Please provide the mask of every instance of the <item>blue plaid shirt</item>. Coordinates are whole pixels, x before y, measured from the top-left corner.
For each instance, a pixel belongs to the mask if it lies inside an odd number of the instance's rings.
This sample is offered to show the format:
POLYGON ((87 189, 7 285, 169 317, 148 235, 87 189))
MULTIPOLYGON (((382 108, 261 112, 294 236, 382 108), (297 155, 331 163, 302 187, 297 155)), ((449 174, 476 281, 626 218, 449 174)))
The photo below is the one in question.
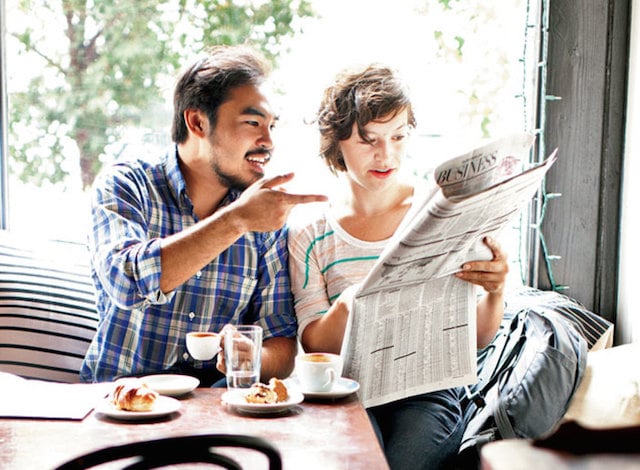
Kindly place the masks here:
MULTIPOLYGON (((186 350, 185 335, 190 330, 218 331, 226 324, 258 324, 263 327, 265 340, 271 337, 295 337, 297 328, 290 289, 285 228, 275 232, 247 233, 189 280, 170 293, 164 294, 160 289, 160 239, 188 228, 197 222, 178 163, 176 146, 156 162, 138 160, 117 163, 96 180, 92 208, 93 231, 89 238, 93 279, 97 289, 97 306, 100 318, 97 333, 88 350, 81 371, 83 381, 109 381, 121 376, 143 374, 166 370, 178 362, 193 362, 193 366, 200 367, 204 365, 190 358, 186 350)), ((230 191, 222 202, 221 207, 237 199, 239 192, 230 191)))

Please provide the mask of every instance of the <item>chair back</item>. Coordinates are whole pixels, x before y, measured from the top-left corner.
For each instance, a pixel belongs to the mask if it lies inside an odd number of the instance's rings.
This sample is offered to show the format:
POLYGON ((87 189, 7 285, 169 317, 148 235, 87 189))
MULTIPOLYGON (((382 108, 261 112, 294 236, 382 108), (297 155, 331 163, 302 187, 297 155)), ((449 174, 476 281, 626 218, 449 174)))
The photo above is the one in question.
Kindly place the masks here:
POLYGON ((268 460, 268 469, 273 470, 281 470, 282 466, 281 455, 275 446, 265 439, 256 436, 224 434, 206 434, 202 435, 178 436, 152 440, 141 441, 122 445, 112 446, 94 451, 75 458, 59 466, 56 470, 81 470, 91 468, 105 463, 128 459, 137 458, 123 469, 131 470, 153 469, 173 465, 188 463, 211 463, 230 470, 242 470, 242 466, 235 459, 215 451, 218 447, 232 447, 250 449, 264 454, 268 460))

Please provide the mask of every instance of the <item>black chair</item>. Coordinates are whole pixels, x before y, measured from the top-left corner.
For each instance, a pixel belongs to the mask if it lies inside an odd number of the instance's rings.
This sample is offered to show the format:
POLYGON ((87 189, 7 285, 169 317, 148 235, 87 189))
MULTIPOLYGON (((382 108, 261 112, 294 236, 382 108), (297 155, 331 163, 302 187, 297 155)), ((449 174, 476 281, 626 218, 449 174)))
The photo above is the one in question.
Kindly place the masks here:
POLYGON ((255 450, 262 453, 267 457, 270 470, 282 470, 282 464, 281 455, 274 445, 263 438, 245 435, 215 434, 180 436, 137 442, 104 448, 75 458, 59 466, 56 470, 75 470, 86 469, 109 462, 113 462, 124 459, 138 458, 123 469, 131 470, 153 469, 166 466, 187 463, 211 463, 230 470, 242 470, 242 466, 234 459, 216 452, 214 447, 235 447, 255 450))

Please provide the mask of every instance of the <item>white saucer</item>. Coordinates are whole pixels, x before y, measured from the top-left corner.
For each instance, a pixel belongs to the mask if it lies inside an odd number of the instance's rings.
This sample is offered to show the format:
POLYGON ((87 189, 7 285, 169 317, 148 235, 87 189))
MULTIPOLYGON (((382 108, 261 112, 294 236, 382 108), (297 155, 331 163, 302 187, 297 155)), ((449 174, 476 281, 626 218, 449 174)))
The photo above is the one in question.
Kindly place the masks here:
POLYGON ((170 414, 180 409, 181 403, 177 399, 160 395, 155 403, 153 411, 127 411, 117 408, 107 397, 96 406, 96 411, 109 417, 114 419, 131 421, 152 419, 162 417, 170 414))
POLYGON ((297 390, 289 388, 288 393, 288 400, 272 404, 264 404, 250 403, 246 401, 245 397, 249 390, 233 390, 225 392, 221 398, 223 402, 233 409, 240 412, 255 414, 272 414, 281 413, 302 402, 304 398, 303 394, 297 390))
POLYGON ((293 388, 294 387, 300 390, 304 394, 305 398, 322 399, 335 399, 342 398, 358 391, 360 387, 359 383, 354 380, 343 377, 338 379, 331 390, 326 392, 317 392, 305 391, 301 386, 299 382, 296 378, 286 379, 285 382, 289 388, 289 382, 293 388))
POLYGON ((153 390, 162 395, 173 396, 180 396, 190 392, 197 388, 200 382, 197 378, 188 375, 170 374, 160 374, 156 375, 149 375, 141 378, 152 390, 153 390))

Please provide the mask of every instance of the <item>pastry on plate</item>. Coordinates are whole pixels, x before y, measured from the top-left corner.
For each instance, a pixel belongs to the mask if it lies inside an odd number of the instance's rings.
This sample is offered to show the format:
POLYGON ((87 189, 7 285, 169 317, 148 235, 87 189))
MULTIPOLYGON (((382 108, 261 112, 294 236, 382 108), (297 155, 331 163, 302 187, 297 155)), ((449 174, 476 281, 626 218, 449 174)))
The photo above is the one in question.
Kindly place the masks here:
POLYGON ((276 393, 277 397, 277 402, 282 402, 288 400, 288 391, 286 386, 283 381, 276 378, 271 378, 269 382, 270 388, 276 393))
POLYGON ((276 378, 271 378, 268 385, 261 383, 256 383, 251 386, 245 398, 248 403, 263 404, 273 404, 285 401, 287 400, 288 396, 286 385, 280 380, 276 378))
POLYGON ((118 409, 126 411, 152 411, 158 398, 158 393, 149 388, 145 382, 140 379, 134 378, 124 378, 116 380, 110 395, 110 400, 118 409))

